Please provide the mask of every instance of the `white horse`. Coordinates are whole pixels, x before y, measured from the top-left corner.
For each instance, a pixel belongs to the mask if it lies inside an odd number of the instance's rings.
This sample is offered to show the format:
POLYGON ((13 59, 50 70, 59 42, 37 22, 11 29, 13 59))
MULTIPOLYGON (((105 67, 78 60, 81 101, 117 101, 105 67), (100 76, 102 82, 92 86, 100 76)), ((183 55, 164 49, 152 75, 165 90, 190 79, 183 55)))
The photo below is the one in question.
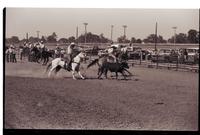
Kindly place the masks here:
MULTIPOLYGON (((71 64, 72 72, 73 79, 76 80, 75 74, 75 70, 83 80, 84 79, 86 78, 80 73, 79 67, 80 69, 80 64, 82 60, 82 59, 86 57, 86 53, 82 52, 81 52, 76 56, 74 57, 71 64)), ((51 73, 54 71, 55 71, 55 75, 62 67, 64 70, 64 64, 65 64, 64 60, 63 60, 60 58, 55 58, 47 67, 46 72, 49 71, 48 76, 49 77, 51 77, 51 73)))

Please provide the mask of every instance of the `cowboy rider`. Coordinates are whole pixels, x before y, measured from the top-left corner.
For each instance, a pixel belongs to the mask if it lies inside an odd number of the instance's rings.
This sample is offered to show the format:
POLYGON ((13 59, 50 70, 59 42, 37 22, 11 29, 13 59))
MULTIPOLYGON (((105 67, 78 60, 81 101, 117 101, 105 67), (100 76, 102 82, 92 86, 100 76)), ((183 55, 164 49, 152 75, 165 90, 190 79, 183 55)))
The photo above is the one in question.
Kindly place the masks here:
POLYGON ((43 41, 41 41, 40 44, 41 51, 45 51, 46 49, 46 48, 43 41))
POLYGON ((71 64, 73 57, 75 46, 76 46, 74 42, 72 42, 67 48, 67 53, 69 57, 68 56, 69 60, 67 61, 66 57, 65 60, 64 68, 68 70, 71 70, 71 64), (67 66, 66 64, 67 62, 67 66))
POLYGON ((117 62, 117 59, 115 53, 116 55, 116 47, 113 46, 111 47, 107 50, 109 56, 113 57, 114 61, 112 62, 117 62))

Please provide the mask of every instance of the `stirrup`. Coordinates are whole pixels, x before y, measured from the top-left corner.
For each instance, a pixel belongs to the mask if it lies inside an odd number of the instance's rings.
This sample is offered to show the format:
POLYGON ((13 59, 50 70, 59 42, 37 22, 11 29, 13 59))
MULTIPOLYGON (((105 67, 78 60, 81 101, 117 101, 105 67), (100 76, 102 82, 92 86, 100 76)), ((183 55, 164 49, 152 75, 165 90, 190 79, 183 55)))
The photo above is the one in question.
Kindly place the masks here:
POLYGON ((67 65, 66 70, 71 71, 72 70, 70 66, 68 66, 67 65))

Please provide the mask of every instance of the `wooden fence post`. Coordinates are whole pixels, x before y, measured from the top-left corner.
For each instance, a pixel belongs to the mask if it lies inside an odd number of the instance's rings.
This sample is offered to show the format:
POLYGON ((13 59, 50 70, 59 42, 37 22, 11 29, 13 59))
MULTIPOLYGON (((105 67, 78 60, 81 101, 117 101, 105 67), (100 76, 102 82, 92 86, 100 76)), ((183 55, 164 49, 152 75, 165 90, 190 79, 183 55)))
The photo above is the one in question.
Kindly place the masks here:
POLYGON ((142 51, 140 51, 140 64, 141 66, 142 56, 142 51))
POLYGON ((158 69, 158 54, 156 54, 156 69, 158 69))
POLYGON ((176 71, 178 71, 178 68, 179 64, 178 66, 179 62, 179 57, 177 55, 176 67, 176 71))

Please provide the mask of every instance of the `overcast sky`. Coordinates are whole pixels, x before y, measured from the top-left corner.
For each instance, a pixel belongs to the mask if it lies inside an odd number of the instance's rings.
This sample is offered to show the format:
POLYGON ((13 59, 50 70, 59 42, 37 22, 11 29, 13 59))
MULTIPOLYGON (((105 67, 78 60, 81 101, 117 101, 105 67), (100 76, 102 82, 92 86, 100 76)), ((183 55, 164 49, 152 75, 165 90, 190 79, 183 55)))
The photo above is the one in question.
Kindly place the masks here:
POLYGON ((132 37, 141 38, 141 39, 145 38, 150 34, 155 32, 155 23, 158 22, 158 35, 162 35, 166 39, 170 38, 174 33, 172 27, 175 26, 177 27, 177 33, 187 33, 189 29, 194 29, 199 30, 199 9, 92 9, 58 8, 6 8, 6 37, 17 36, 21 39, 25 38, 26 31, 31 36, 36 36, 36 31, 40 30, 40 35, 48 36, 54 32, 58 35, 58 38, 73 36, 76 36, 76 28, 78 25, 79 31, 79 35, 84 33, 84 27, 83 23, 88 22, 87 31, 100 35, 102 32, 106 38, 111 38, 111 25, 114 25, 113 34, 113 39, 116 40, 119 36, 123 35, 123 29, 122 25, 127 25, 126 35, 129 39, 132 37))

